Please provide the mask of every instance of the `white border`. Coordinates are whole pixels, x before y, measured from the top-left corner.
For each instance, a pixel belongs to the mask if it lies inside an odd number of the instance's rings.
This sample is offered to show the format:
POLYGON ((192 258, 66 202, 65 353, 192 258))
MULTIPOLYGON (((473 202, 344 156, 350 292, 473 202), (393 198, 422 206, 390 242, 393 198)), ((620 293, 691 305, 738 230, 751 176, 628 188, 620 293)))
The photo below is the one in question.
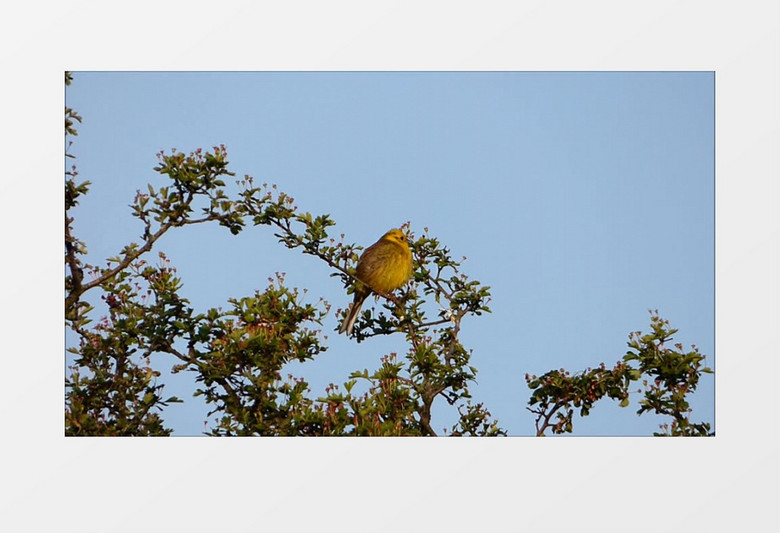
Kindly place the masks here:
POLYGON ((773 531, 778 529, 778 308, 778 230, 780 9, 775 1, 566 1, 522 2, 202 2, 136 2, 112 7, 103 2, 18 3, 6 9, 8 32, 1 36, 4 164, 3 257, 4 382, 1 406, 4 442, 0 529, 88 531, 186 530, 361 531, 407 530, 488 531, 657 531, 773 531), (716 70, 716 298, 717 437, 710 439, 613 438, 424 440, 408 439, 66 439, 62 437, 62 367, 61 274, 62 71, 66 69, 293 70, 716 70))

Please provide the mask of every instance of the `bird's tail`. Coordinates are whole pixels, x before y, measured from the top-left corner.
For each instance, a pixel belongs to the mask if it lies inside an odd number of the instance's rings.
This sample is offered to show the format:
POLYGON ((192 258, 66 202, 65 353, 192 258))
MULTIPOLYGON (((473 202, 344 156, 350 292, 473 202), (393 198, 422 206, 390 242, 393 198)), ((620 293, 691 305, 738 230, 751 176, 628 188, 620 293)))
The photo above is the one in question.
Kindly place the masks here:
POLYGON ((350 305, 347 314, 342 323, 339 329, 338 333, 340 334, 345 332, 349 337, 352 333, 354 324, 362 306, 364 299, 357 299, 352 303, 350 305))

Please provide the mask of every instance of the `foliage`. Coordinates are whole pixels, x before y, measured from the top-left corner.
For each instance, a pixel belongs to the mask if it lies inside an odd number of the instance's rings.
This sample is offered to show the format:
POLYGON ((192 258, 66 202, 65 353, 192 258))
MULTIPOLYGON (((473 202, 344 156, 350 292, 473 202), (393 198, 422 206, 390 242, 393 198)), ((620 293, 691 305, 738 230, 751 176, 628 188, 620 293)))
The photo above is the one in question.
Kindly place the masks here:
POLYGON ((651 333, 643 335, 639 332, 633 332, 630 336, 629 346, 631 350, 624 356, 624 361, 637 361, 639 370, 646 378, 642 382, 644 396, 640 401, 639 415, 649 411, 672 417, 671 424, 661 424, 662 432, 653 433, 658 436, 710 436, 710 423, 692 423, 690 419, 691 408, 687 400, 688 395, 694 392, 703 373, 713 373, 710 368, 703 366, 705 358, 694 345, 686 353, 681 343, 675 343, 673 349, 666 346, 678 330, 670 328, 669 322, 658 317, 657 310, 651 317, 651 333))
POLYGON ((672 417, 671 424, 665 423, 661 425, 662 431, 653 435, 690 436, 710 436, 710 423, 692 423, 690 419, 691 409, 686 397, 695 391, 702 373, 712 373, 711 369, 703 366, 704 357, 694 345, 690 352, 684 352, 682 344, 676 343, 673 349, 666 346, 678 330, 670 328, 669 322, 659 317, 656 311, 651 314, 651 333, 632 332, 629 336, 629 352, 610 370, 602 363, 601 367, 572 375, 563 369, 548 372, 539 377, 526 375, 526 381, 529 388, 533 390, 528 409, 535 414, 537 435, 542 437, 548 428, 555 434, 572 433, 574 408, 579 409, 580 416, 587 416, 595 402, 605 397, 620 401, 620 407, 628 407, 632 384, 642 379, 642 386, 636 392, 645 394, 640 401, 639 415, 649 411, 672 417))
MULTIPOLYGON (((470 353, 457 339, 465 317, 488 311, 489 289, 463 275, 445 247, 425 233, 417 239, 407 225, 416 271, 414 281, 396 295, 380 298, 382 310, 365 309, 355 327, 356 342, 380 335, 403 334, 410 346, 403 361, 395 353, 381 357, 379 369, 353 372, 341 387, 333 385, 313 399, 307 381, 285 372, 289 362, 309 362, 325 351, 320 330, 331 307, 321 299, 315 305, 301 303, 303 291, 285 286, 283 273, 269 279, 269 286, 251 296, 229 300, 230 309, 212 308, 198 313, 180 293, 182 282, 162 251, 155 265, 149 263, 148 255, 166 233, 189 224, 218 223, 235 236, 250 225, 271 227, 282 245, 321 259, 346 288, 353 285, 359 247, 330 237, 327 230, 336 224, 327 216, 300 212, 290 196, 266 184, 258 187, 249 175, 237 181, 238 193, 230 194, 225 179, 232 177, 224 145, 206 151, 159 153, 155 171, 168 179, 165 185, 136 192, 130 213, 142 223, 141 241, 128 244, 102 266, 85 263, 86 247, 73 233, 73 210, 89 190, 89 182, 78 183, 75 165, 66 175, 65 277, 65 317, 74 358, 66 378, 65 432, 70 435, 169 435, 160 414, 169 403, 183 401, 175 397, 164 398, 160 368, 168 364, 173 372, 192 372, 202 395, 218 418, 209 435, 436 435, 430 411, 439 397, 459 411, 460 421, 448 431, 454 435, 504 435, 483 405, 471 403, 468 385, 475 380, 477 370, 469 365, 470 353), (109 313, 93 326, 91 316, 97 311, 85 299, 87 292, 99 293, 109 313), (441 308, 436 319, 428 319, 427 305, 432 301, 441 308)), ((75 122, 82 119, 66 107, 66 138, 76 134, 75 122)))

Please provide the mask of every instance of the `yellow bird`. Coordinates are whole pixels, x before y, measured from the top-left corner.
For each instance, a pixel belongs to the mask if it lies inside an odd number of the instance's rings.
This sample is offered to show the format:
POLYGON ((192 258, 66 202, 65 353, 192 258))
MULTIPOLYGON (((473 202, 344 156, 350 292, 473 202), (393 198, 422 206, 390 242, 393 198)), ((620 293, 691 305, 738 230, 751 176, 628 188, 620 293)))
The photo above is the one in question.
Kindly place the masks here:
POLYGON ((374 291, 389 294, 396 289, 404 285, 412 277, 412 255, 405 234, 399 229, 392 229, 387 232, 375 243, 363 251, 358 262, 356 276, 359 280, 356 284, 354 292, 354 299, 339 329, 339 333, 345 332, 351 336, 354 323, 359 313, 364 300, 374 291))

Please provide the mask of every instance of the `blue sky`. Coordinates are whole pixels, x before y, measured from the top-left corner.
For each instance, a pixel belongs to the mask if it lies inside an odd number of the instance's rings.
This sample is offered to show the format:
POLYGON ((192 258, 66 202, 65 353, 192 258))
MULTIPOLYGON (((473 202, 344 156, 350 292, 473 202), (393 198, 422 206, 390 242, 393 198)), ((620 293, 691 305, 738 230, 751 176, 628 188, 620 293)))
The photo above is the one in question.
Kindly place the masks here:
MULTIPOLYGON (((88 245, 90 262, 97 263, 140 235, 141 229, 128 207, 137 189, 165 182, 154 170, 156 152, 227 146, 231 171, 270 183, 294 197, 301 210, 329 214, 337 223, 332 233, 367 247, 388 229, 408 221, 417 235, 426 227, 458 256, 467 256, 462 272, 492 288, 492 313, 464 321, 462 339, 479 373, 471 391, 512 435, 533 435, 533 416, 524 409, 529 395, 523 376, 562 367, 574 371, 618 361, 625 352, 628 332, 649 329, 648 309, 656 309, 680 331, 675 340, 698 346, 715 370, 714 337, 714 73, 700 72, 227 72, 198 73, 76 72, 66 102, 84 117, 72 148, 81 178, 92 181, 92 190, 75 211, 77 233, 88 245)), ((337 309, 349 303, 339 282, 318 261, 280 247, 267 227, 249 228, 236 238, 220 227, 200 225, 166 235, 159 245, 183 278, 182 294, 200 311, 264 288, 273 272, 285 271, 287 284, 308 289, 313 302, 321 295, 337 309)), ((332 312, 323 324, 329 348, 318 360, 295 370, 309 381, 316 397, 329 382, 342 383, 353 369, 375 368, 383 353, 405 351, 402 337, 356 343, 334 333, 339 318, 332 312)), ((589 417, 575 420, 575 435, 649 435, 665 420, 636 413, 637 403, 625 409, 606 403, 597 405, 589 417)), ((178 436, 202 433, 207 408, 193 397, 191 376, 180 374, 171 378, 165 392, 183 397, 186 403, 169 407, 163 415, 178 436)), ((694 419, 714 423, 714 378, 706 375, 693 399, 694 419)), ((449 427, 454 420, 447 408, 435 412, 434 428, 449 427)), ((163 356, 160 369, 171 365, 163 356)))

